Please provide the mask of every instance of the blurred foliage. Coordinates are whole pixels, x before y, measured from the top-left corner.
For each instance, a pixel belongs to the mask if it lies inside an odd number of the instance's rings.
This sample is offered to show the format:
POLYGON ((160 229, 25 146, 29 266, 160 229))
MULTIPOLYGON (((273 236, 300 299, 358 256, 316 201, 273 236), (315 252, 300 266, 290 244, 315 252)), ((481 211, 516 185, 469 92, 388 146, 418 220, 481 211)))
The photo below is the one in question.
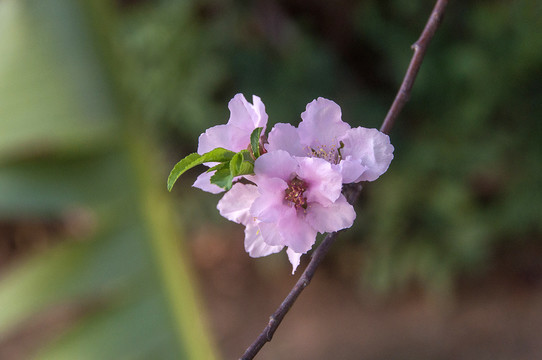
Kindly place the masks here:
MULTIPOLYGON (((436 289, 449 288, 455 275, 482 269, 492 258, 495 248, 508 241, 520 246, 522 240, 542 240, 542 170, 542 148, 538 140, 541 135, 542 96, 541 75, 542 53, 541 38, 531 36, 542 24, 540 18, 542 8, 537 1, 509 3, 490 1, 452 5, 426 59, 413 93, 412 100, 392 137, 396 145, 396 158, 391 170, 374 188, 367 206, 371 216, 371 253, 367 277, 384 290, 393 285, 404 285, 407 280, 418 279, 436 289)), ((410 22, 411 15, 407 11, 386 17, 380 15, 379 23, 386 24, 395 19, 399 22, 410 22)), ((367 5, 366 13, 374 21, 379 18, 376 6, 367 5)), ((375 37, 374 44, 381 42, 375 37)))
MULTIPOLYGON (((180 237, 162 176, 166 175, 156 158, 159 153, 153 135, 123 99, 116 77, 120 60, 106 62, 114 52, 110 38, 101 37, 115 29, 115 12, 107 2, 59 0, 33 1, 6 0, 0 2, 0 155, 0 221, 21 224, 37 222, 59 224, 47 237, 60 238, 53 242, 45 241, 39 229, 27 236, 41 251, 31 251, 8 265, 3 262, 0 287, 0 357, 6 359, 26 358, 53 359, 212 359, 215 355, 204 326, 189 267, 179 246, 180 237), (33 329, 37 336, 17 342, 17 335, 33 329)), ((2 251, 10 247, 0 243, 2 251)))
MULTIPOLYGON (((542 237, 542 174, 541 119, 542 111, 542 37, 536 35, 542 27, 541 3, 536 0, 509 2, 487 0, 482 2, 451 2, 443 23, 431 45, 414 88, 412 97, 392 134, 396 157, 388 173, 366 189, 355 231, 345 235, 363 242, 365 250, 362 274, 367 283, 384 292, 417 282, 434 290, 450 290, 456 275, 479 272, 490 263, 494 249, 504 242, 540 241, 542 237)), ((299 1, 172 1, 142 2, 125 10, 125 31, 119 35, 133 61, 128 76, 137 92, 137 101, 148 121, 154 123, 170 141, 169 147, 186 154, 196 148, 196 138, 206 127, 227 121, 227 101, 237 92, 261 95, 272 122, 297 122, 306 104, 319 95, 333 99, 343 107, 343 119, 354 125, 378 127, 394 97, 411 56, 410 46, 419 35, 435 2, 429 0, 299 1), (177 81, 184 76, 190 77, 188 84, 177 81)))

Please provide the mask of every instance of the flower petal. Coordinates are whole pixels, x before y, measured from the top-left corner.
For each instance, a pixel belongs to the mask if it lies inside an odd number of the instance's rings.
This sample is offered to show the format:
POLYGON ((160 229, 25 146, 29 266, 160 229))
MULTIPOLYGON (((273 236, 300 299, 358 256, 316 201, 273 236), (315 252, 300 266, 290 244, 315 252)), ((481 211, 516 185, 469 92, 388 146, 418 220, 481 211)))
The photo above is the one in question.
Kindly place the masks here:
POLYGON ((337 145, 338 143, 337 139, 341 137, 350 129, 351 126, 341 120, 341 108, 334 102, 320 97, 307 105, 306 111, 301 114, 302 120, 298 126, 300 139, 303 144, 312 147, 324 145, 328 146, 337 145))
POLYGON ((319 158, 297 158, 299 164, 298 177, 303 180, 308 184, 308 188, 305 193, 308 203, 316 202, 325 206, 334 202, 340 195, 342 188, 342 177, 340 173, 332 168, 332 165, 328 162, 319 158))
POLYGON ((198 148, 198 153, 203 154, 212 150, 218 147, 222 147, 232 151, 237 152, 247 148, 250 143, 250 136, 253 130, 258 127, 263 127, 265 131, 268 117, 265 111, 265 107, 260 98, 256 96, 253 96, 254 105, 250 104, 242 94, 237 94, 230 101, 228 105, 230 112, 230 117, 227 124, 215 126, 208 129, 199 137, 198 148))
POLYGON ((294 274, 296 270, 300 263, 300 258, 302 254, 294 252, 292 249, 288 248, 287 248, 286 252, 288 256, 288 258, 293 267, 292 271, 292 275, 294 274))
POLYGON ((205 172, 199 175, 196 180, 193 184, 192 186, 200 189, 207 192, 211 193, 216 194, 220 193, 224 191, 224 189, 210 182, 210 178, 215 174, 215 170, 211 172, 205 172))
POLYGON ((265 243, 259 229, 257 222, 251 221, 246 225, 245 232, 245 239, 244 244, 246 252, 252 257, 260 257, 269 255, 275 253, 279 252, 283 249, 283 245, 273 246, 269 245, 265 243))
POLYGON ((344 144, 343 154, 346 156, 350 155, 354 159, 358 161, 367 168, 363 173, 356 181, 374 181, 387 170, 393 158, 393 152, 394 148, 390 142, 389 136, 375 129, 371 129, 360 127, 350 130, 342 140, 344 144))
POLYGON ((283 150, 278 150, 264 154, 255 161, 254 167, 254 171, 257 176, 262 176, 266 177, 279 178, 285 181, 291 180, 292 176, 296 171, 298 166, 297 161, 287 152, 283 150))
POLYGON ((297 216, 286 215, 281 218, 277 226, 283 241, 283 245, 287 246, 297 253, 304 253, 311 249, 316 240, 317 231, 306 222, 303 215, 296 214, 297 216))
POLYGON ((287 151, 290 155, 295 156, 308 156, 307 152, 303 150, 303 147, 300 142, 299 136, 295 127, 289 124, 277 123, 270 132, 268 136, 268 143, 266 146, 266 150, 270 152, 277 150, 283 150, 287 151))
POLYGON ((275 222, 290 208, 285 204, 284 195, 284 191, 288 186, 286 182, 278 178, 261 178, 258 182, 258 190, 260 194, 253 202, 250 210, 250 214, 262 221, 269 222, 275 222))
POLYGON ((259 97, 253 96, 254 105, 249 103, 245 98, 244 95, 239 93, 235 95, 233 99, 229 102, 228 107, 230 111, 230 117, 228 121, 228 125, 232 125, 242 131, 247 132, 249 136, 254 129, 258 127, 265 127, 267 123, 268 117, 265 111, 265 106, 259 97))
POLYGON ((236 183, 222 198, 218 203, 217 208, 222 216, 234 222, 246 225, 252 223, 252 216, 249 211, 254 201, 259 195, 256 185, 236 183))
POLYGON ((218 147, 226 148, 226 149, 234 151, 240 151, 241 149, 238 150, 231 147, 231 130, 230 126, 224 124, 220 125, 214 126, 206 130, 205 133, 201 134, 198 140, 198 148, 197 152, 201 155, 214 149, 218 147))
POLYGON ((267 245, 276 246, 284 246, 284 241, 278 227, 277 223, 275 222, 268 223, 264 222, 258 222, 258 226, 261 235, 264 241, 267 245))
POLYGON ((332 232, 351 227, 356 216, 353 206, 348 203, 345 197, 341 194, 337 201, 329 206, 325 207, 317 203, 311 204, 306 213, 306 221, 316 230, 321 233, 332 232))
POLYGON ((337 171, 341 173, 342 179, 342 183, 346 184, 354 182, 368 169, 358 161, 353 159, 350 155, 347 158, 340 161, 338 165, 332 164, 332 167, 337 171))
POLYGON ((259 96, 254 95, 252 96, 253 102, 253 108, 257 117, 253 118, 254 128, 261 127, 265 128, 262 130, 265 130, 267 123, 268 119, 268 115, 267 115, 265 110, 265 106, 261 100, 259 96))

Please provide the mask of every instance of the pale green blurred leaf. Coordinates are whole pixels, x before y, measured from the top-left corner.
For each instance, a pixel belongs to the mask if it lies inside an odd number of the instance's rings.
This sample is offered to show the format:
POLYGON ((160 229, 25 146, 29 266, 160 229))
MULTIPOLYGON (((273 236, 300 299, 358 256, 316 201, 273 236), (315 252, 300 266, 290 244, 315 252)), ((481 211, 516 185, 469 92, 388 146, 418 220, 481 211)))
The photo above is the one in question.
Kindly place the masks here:
POLYGON ((119 70, 105 65, 99 54, 106 45, 98 46, 98 26, 109 26, 105 3, 63 0, 31 1, 6 0, 0 2, 0 142, 0 219, 61 219, 79 226, 55 246, 24 259, 12 267, 0 280, 0 343, 21 325, 44 313, 75 307, 83 309, 58 331, 33 347, 29 353, 35 359, 211 359, 216 356, 201 318, 201 311, 187 262, 179 246, 180 234, 174 223, 169 197, 164 193, 151 132, 145 130, 134 116, 121 116, 129 113, 115 99, 112 89, 115 82, 105 76, 119 70))

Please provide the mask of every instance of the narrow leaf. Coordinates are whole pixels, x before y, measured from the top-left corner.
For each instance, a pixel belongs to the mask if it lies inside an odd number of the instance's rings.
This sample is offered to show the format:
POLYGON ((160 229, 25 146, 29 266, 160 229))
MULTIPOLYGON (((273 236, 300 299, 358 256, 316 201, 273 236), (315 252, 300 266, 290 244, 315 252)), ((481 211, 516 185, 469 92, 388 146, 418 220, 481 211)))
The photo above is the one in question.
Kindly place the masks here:
POLYGON ((220 163, 210 168, 205 172, 208 172, 217 171, 223 169, 229 169, 229 163, 231 162, 222 162, 224 163, 220 163))
POLYGON ((260 155, 259 142, 260 144, 260 136, 263 129, 262 127, 258 127, 251 133, 250 140, 252 152, 254 154, 254 158, 257 159, 260 155))
POLYGON ((217 170, 215 174, 211 177, 210 181, 211 183, 216 185, 227 190, 231 189, 233 180, 233 176, 231 173, 229 168, 225 168, 223 169, 217 170))
POLYGON ((198 165, 208 162, 225 162, 230 161, 235 154, 234 152, 221 148, 216 148, 202 155, 195 153, 190 154, 176 164, 168 177, 167 184, 168 191, 170 191, 178 178, 185 172, 190 169, 198 165))

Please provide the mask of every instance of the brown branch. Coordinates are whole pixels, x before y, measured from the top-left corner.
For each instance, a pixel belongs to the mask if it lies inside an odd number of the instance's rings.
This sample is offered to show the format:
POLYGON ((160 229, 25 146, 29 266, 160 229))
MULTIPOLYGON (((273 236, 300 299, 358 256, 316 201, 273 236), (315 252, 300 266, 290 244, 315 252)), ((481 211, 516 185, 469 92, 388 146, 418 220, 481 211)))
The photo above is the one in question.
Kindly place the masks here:
POLYGON ((290 292, 278 308, 270 318, 268 324, 263 331, 249 348, 245 352, 241 359, 243 360, 252 359, 260 350, 264 346, 266 342, 270 342, 276 330, 285 316, 300 294, 310 282, 318 266, 328 251, 330 247, 339 233, 335 232, 326 235, 326 237, 314 252, 311 260, 309 264, 290 292))
MULTIPOLYGON (((301 293, 308 285, 312 279, 317 268, 338 236, 339 232, 334 232, 327 235, 315 251, 313 252, 311 260, 303 273, 290 292, 278 308, 270 318, 269 322, 262 332, 250 347, 245 352, 241 359, 246 360, 253 359, 264 345, 272 340, 273 335, 285 316, 301 293)), ((393 126, 395 120, 409 98, 414 81, 420 67, 428 45, 436 31, 439 25, 445 10, 448 0, 438 0, 420 37, 413 46, 414 53, 398 93, 379 131, 388 134, 393 126)), ((357 199, 361 191, 361 184, 349 184, 344 187, 344 194, 352 205, 357 199)))
POLYGON ((409 99, 413 85, 428 46, 436 31, 442 19, 448 0, 438 0, 435 5, 426 25, 419 38, 412 46, 414 53, 402 83, 392 105, 389 110, 383 123, 380 129, 381 132, 388 134, 393 126, 396 119, 406 103, 409 99))

